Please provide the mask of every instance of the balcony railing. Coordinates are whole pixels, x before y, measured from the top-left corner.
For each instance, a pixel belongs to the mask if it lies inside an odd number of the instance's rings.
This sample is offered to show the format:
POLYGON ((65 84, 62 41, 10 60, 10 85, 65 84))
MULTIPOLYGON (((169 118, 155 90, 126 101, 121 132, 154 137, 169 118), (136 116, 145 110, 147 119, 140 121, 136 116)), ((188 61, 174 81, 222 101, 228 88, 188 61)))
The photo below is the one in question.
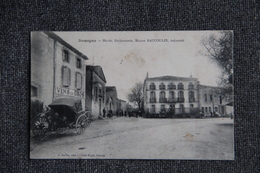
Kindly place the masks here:
POLYGON ((177 101, 177 99, 175 98, 168 98, 168 102, 171 103, 176 103, 177 101))
POLYGON ((154 85, 150 85, 149 89, 150 87, 150 90, 155 90, 156 88, 156 86, 154 85))
POLYGON ((165 98, 159 98, 159 102, 162 103, 166 103, 167 101, 167 99, 165 98))
POLYGON ((189 98, 189 102, 195 102, 195 98, 189 98))
POLYGON ((178 98, 178 102, 180 103, 184 103, 185 99, 181 97, 182 98, 178 98))
POLYGON ((176 89, 176 86, 174 85, 168 85, 167 87, 169 90, 176 89))
POLYGON ((156 103, 156 98, 150 98, 150 103, 156 103))
POLYGON ((165 90, 165 85, 160 85, 159 88, 161 90, 165 90))

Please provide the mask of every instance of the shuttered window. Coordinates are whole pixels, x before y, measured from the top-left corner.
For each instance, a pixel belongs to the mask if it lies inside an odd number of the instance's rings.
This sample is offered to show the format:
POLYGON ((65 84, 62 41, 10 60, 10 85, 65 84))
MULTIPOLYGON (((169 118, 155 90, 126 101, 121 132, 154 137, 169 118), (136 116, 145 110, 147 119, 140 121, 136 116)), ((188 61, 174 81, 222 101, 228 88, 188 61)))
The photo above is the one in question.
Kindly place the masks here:
POLYGON ((77 72, 76 73, 76 88, 78 89, 82 89, 82 77, 81 73, 77 72))
POLYGON ((63 86, 68 86, 66 87, 70 86, 70 80, 71 76, 70 73, 70 69, 68 67, 64 66, 62 68, 62 82, 63 86))

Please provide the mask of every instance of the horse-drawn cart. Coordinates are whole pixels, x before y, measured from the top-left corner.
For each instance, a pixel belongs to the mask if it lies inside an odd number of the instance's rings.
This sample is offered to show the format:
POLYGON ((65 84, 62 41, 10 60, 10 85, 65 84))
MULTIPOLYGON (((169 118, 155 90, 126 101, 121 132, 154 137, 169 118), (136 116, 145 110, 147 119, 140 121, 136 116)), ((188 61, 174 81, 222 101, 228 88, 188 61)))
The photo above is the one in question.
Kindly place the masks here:
POLYGON ((46 132, 51 131, 57 131, 61 129, 72 129, 74 128, 77 134, 82 134, 87 126, 89 126, 92 120, 90 112, 82 110, 82 105, 81 100, 69 98, 61 98, 56 100, 48 106, 50 107, 48 109, 34 117, 31 123, 32 135, 35 136, 41 136, 45 134, 46 132))

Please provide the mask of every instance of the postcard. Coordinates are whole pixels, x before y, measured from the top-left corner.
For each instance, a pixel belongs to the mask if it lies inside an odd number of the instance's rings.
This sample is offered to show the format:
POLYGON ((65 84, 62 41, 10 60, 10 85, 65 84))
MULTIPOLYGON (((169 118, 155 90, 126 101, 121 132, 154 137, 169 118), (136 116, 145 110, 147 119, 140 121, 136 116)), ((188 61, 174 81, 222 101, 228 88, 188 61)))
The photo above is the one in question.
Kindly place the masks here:
POLYGON ((148 31, 64 32, 31 32, 31 86, 30 141, 30 159, 146 159, 211 160, 234 160, 234 134, 233 63, 233 31, 226 30, 222 31, 148 31))

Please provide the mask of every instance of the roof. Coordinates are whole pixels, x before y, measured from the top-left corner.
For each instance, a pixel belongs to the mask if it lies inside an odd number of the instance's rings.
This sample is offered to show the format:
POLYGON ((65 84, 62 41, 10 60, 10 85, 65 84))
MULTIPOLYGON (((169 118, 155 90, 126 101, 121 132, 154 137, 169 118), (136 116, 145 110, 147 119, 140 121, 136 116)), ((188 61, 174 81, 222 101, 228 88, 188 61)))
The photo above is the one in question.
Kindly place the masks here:
POLYGON ((106 90, 107 92, 112 91, 116 91, 116 87, 114 86, 106 86, 106 90))
POLYGON ((42 32, 46 34, 53 39, 59 42, 65 46, 69 49, 76 53, 78 55, 82 58, 86 60, 88 60, 88 57, 82 53, 72 46, 57 35, 55 33, 48 31, 49 32, 44 31, 46 32, 42 32))
POLYGON ((94 71, 106 84, 106 79, 101 66, 94 66, 86 65, 86 70, 91 70, 94 71))
POLYGON ((173 80, 180 81, 195 81, 198 79, 196 78, 188 77, 184 77, 170 76, 161 76, 159 77, 148 78, 145 80, 150 81, 163 81, 161 80, 166 81, 171 80, 175 81, 173 80))

